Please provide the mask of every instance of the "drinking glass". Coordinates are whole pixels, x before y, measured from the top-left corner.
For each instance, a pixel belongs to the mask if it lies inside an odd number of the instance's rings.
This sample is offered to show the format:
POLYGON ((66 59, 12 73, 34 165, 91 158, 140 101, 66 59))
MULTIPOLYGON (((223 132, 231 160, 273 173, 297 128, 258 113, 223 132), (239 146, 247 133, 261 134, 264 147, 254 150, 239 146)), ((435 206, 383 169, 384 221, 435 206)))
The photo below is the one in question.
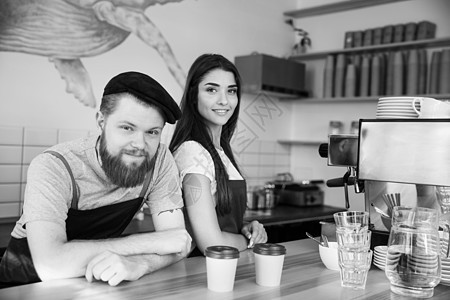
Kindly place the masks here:
POLYGON ((371 265, 372 259, 372 250, 349 251, 344 249, 339 249, 338 251, 341 280, 341 286, 345 287, 349 287, 355 289, 364 289, 366 284, 367 276, 371 265))
POLYGON ((440 281, 441 272, 440 255, 440 243, 438 230, 439 212, 435 209, 416 207, 410 207, 398 206, 393 208, 392 221, 392 225, 389 238, 385 272, 391 284, 391 291, 397 294, 412 297, 428 298, 433 296, 434 288, 440 281))
POLYGON ((336 226, 336 230, 339 231, 354 232, 356 233, 360 231, 364 231, 368 230, 369 216, 369 212, 361 211, 344 211, 335 213, 333 214, 336 226))
POLYGON ((356 289, 364 289, 366 282, 372 259, 372 251, 370 250, 371 232, 368 228, 369 216, 369 212, 357 211, 345 211, 336 213, 334 215, 336 226, 336 237, 338 244, 338 255, 341 278, 341 286, 346 287, 350 287, 356 289))
POLYGON ((443 214, 449 213, 450 211, 450 186, 436 186, 436 196, 440 207, 443 214))
POLYGON ((370 249, 371 239, 371 234, 372 232, 368 230, 356 233, 349 231, 340 230, 336 232, 336 238, 340 249, 344 249, 347 251, 366 251, 370 249))
MULTIPOLYGON (((450 229, 450 186, 436 186, 436 195, 441 212, 440 218, 440 222, 439 224, 442 229, 443 227, 443 237, 448 241, 450 237, 449 235, 450 229)), ((441 255, 445 255, 445 259, 450 257, 450 244, 443 242, 441 248, 441 255)))

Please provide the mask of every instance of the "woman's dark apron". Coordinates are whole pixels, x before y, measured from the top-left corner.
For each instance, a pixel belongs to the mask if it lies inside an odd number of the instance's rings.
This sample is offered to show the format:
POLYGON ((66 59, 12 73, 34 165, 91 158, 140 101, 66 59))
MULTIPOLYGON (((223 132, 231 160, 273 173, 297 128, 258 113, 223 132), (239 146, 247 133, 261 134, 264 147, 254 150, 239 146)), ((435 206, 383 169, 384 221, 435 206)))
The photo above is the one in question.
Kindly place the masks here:
MULTIPOLYGON (((227 214, 221 215, 218 211, 216 205, 216 213, 221 231, 237 234, 240 234, 243 226, 243 219, 247 204, 247 199, 246 184, 245 180, 228 180, 228 186, 230 187, 232 200, 231 205, 231 211, 227 214)), ((203 256, 203 254, 197 247, 190 253, 189 257, 199 256, 203 256)))
MULTIPOLYGON (((144 197, 153 174, 153 166, 151 169, 144 182, 143 187, 138 198, 89 210, 78 210, 79 192, 71 169, 65 158, 59 153, 52 151, 46 151, 62 160, 70 175, 72 183, 73 196, 71 206, 68 211, 68 215, 66 221, 66 232, 68 241, 78 239, 102 239, 119 237, 131 221, 136 212, 140 209, 144 202, 144 197)), ((26 238, 17 239, 12 236, 2 259, 0 266, 0 288, 8 287, 41 281, 35 270, 26 238)))

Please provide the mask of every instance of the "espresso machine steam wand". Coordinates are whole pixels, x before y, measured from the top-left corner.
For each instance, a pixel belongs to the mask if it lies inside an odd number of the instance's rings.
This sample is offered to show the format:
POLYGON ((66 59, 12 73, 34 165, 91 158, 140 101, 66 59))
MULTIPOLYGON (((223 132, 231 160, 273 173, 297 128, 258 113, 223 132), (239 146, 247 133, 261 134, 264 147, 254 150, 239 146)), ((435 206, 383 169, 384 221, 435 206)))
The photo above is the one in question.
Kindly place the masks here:
POLYGON ((355 193, 360 193, 364 192, 364 182, 357 180, 356 172, 357 162, 357 153, 358 135, 349 135, 337 134, 335 135, 329 135, 329 143, 324 143, 319 145, 319 155, 324 158, 328 158, 328 165, 333 166, 346 167, 347 169, 346 173, 340 178, 329 179, 325 184, 329 187, 344 187, 345 205, 347 209, 350 207, 348 188, 349 185, 354 185, 355 193))

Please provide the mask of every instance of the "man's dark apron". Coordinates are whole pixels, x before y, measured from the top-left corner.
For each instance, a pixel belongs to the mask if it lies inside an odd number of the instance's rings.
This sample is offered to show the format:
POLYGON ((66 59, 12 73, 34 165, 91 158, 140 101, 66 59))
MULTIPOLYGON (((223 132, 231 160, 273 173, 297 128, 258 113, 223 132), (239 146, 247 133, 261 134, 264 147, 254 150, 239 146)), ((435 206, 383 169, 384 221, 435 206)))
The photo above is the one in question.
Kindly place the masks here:
MULTIPOLYGON (((119 237, 131 221, 136 212, 140 209, 144 202, 144 197, 147 190, 153 174, 153 165, 144 182, 143 187, 138 198, 89 210, 78 210, 79 192, 71 169, 65 158, 59 153, 52 151, 47 152, 59 158, 65 165, 70 175, 72 183, 73 197, 66 221, 66 232, 68 241, 76 239, 102 239, 119 237)), ((0 265, 0 288, 8 287, 41 281, 35 270, 26 238, 17 239, 12 236, 9 243, 0 265)), ((154 164, 156 156, 151 162, 154 164)))
MULTIPOLYGON (((246 183, 245 180, 229 180, 227 181, 229 188, 230 186, 232 200, 231 205, 231 210, 228 214, 220 215, 216 208, 216 213, 221 231, 237 234, 240 234, 243 226, 243 217, 246 209, 247 201, 246 183)), ((204 254, 196 247, 191 253, 189 257, 197 256, 201 256, 204 254)))

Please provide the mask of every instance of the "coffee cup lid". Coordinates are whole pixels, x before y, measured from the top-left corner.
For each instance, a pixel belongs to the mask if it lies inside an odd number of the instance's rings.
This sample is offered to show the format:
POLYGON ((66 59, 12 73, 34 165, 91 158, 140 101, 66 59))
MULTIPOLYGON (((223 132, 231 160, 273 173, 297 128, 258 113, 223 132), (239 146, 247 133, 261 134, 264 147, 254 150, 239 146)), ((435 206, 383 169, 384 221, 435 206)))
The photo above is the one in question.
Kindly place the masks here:
POLYGON ((283 245, 270 243, 259 243, 254 246, 253 251, 255 253, 263 255, 272 255, 274 256, 279 255, 285 255, 286 253, 286 249, 283 245))
POLYGON ((226 259, 230 259, 239 258, 239 251, 238 249, 233 247, 227 246, 217 245, 219 246, 211 246, 206 248, 205 251, 205 256, 212 258, 226 259))

